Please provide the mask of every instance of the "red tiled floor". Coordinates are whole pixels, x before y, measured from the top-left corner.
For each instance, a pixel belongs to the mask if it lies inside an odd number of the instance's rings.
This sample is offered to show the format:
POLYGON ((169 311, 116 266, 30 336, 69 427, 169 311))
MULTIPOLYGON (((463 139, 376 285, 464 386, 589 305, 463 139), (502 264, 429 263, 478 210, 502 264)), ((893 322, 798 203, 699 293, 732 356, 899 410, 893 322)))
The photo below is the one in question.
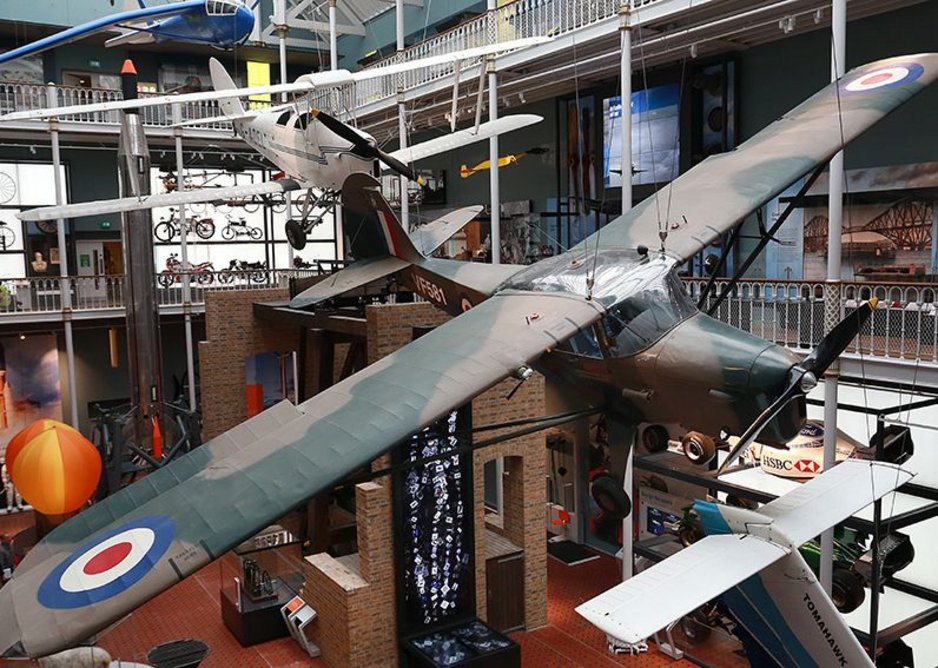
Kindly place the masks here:
MULTIPOLYGON (((99 643, 116 658, 145 662, 147 651, 161 643, 182 638, 198 638, 209 645, 210 653, 202 665, 206 668, 256 667, 261 668, 325 667, 324 661, 309 659, 290 637, 247 648, 242 647, 222 623, 218 589, 219 565, 212 564, 163 593, 102 634, 99 643)), ((575 566, 568 566, 548 558, 548 626, 533 631, 512 633, 511 637, 522 647, 523 665, 527 668, 597 668, 671 666, 682 668, 693 665, 687 661, 677 662, 659 653, 652 643, 647 654, 632 657, 608 655, 604 635, 573 611, 576 606, 618 582, 617 566, 613 559, 604 556, 599 559, 575 566)), ((714 639, 699 648, 696 654, 715 666, 730 668, 749 665, 732 653, 733 645, 721 639, 714 639)), ((0 518, 0 532, 14 533, 29 519, 22 514, 0 518)), ((23 668, 34 664, 0 660, 0 668, 23 668)))

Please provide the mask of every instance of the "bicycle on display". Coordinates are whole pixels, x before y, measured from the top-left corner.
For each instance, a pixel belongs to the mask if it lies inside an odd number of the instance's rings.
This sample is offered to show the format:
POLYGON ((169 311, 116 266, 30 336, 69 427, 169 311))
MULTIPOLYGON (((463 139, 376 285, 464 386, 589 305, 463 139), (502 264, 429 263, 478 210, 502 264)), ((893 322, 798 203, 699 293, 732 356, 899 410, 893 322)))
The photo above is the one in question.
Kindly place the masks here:
POLYGON ((5 251, 12 247, 16 239, 15 232, 9 224, 3 221, 0 221, 0 250, 5 251))
MULTIPOLYGON (((179 221, 177 219, 177 210, 171 207, 169 219, 161 219, 156 225, 154 229, 154 235, 160 241, 165 242, 169 242, 180 234, 180 229, 179 221)), ((215 233, 215 225, 212 218, 199 218, 191 215, 188 219, 189 230, 194 230, 198 237, 208 241, 215 233)))
POLYGON ((247 224, 244 217, 236 218, 226 215, 227 223, 221 230, 221 235, 224 240, 232 240, 237 237, 246 236, 254 240, 259 240, 263 237, 263 232, 262 228, 247 224))
POLYGON ((218 275, 218 279, 220 283, 228 284, 233 282, 236 278, 240 277, 256 283, 263 283, 267 281, 267 265, 266 261, 261 261, 251 262, 234 259, 230 261, 228 267, 220 271, 218 275))

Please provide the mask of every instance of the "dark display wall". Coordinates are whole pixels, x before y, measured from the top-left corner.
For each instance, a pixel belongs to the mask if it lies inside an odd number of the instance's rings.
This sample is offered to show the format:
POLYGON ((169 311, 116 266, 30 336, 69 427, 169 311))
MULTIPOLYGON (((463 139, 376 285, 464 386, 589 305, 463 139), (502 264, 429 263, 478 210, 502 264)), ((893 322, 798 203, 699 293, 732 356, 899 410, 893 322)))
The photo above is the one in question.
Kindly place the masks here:
MULTIPOLYGON (((398 628, 402 635, 474 613, 474 574, 471 567, 473 550, 471 493, 472 489, 471 461, 463 462, 469 455, 453 454, 424 464, 418 464, 399 471, 395 480, 395 534, 397 542, 398 628)), ((397 464, 411 463, 451 451, 468 444, 469 407, 451 413, 445 418, 411 437, 396 453, 397 464)))

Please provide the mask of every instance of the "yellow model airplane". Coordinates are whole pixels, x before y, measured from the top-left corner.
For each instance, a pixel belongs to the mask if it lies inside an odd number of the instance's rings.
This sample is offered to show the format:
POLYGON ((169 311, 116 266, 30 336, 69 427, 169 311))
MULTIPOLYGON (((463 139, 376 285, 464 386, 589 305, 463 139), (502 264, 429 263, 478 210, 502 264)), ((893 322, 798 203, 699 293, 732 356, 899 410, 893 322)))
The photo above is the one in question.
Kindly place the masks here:
MULTIPOLYGON (((498 167, 501 168, 517 162, 526 155, 540 155, 548 152, 549 149, 545 147, 537 147, 518 154, 509 154, 498 158, 498 167)), ((461 165, 460 170, 460 174, 462 178, 467 178, 480 171, 484 171, 490 169, 491 165, 491 161, 487 159, 470 168, 465 164, 461 165)))

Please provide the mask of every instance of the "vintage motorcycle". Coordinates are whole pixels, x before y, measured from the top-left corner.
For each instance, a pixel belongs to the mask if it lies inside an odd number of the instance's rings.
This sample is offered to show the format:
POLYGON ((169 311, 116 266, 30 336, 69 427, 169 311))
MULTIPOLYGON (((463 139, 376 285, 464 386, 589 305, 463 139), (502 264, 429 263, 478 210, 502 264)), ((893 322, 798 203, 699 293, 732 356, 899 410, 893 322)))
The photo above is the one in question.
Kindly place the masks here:
POLYGON ((208 261, 194 265, 190 263, 185 268, 176 253, 171 253, 165 263, 165 269, 158 275, 157 279, 159 284, 164 287, 170 287, 173 283, 181 282, 183 274, 188 274, 190 281, 195 280, 198 284, 203 285, 211 284, 214 280, 214 268, 212 262, 208 261))
POLYGON ((234 259, 230 261, 228 267, 220 271, 218 277, 219 282, 227 284, 232 283, 236 278, 240 277, 256 283, 262 283, 266 282, 268 277, 267 266, 267 261, 261 261, 251 262, 234 259))
MULTIPOLYGON (((154 235, 160 241, 165 242, 169 242, 180 233, 180 226, 177 217, 177 210, 171 207, 169 219, 162 219, 154 226, 154 235)), ((215 232, 215 225, 212 218, 200 218, 196 216, 190 216, 188 219, 189 230, 194 230, 198 237, 207 240, 211 238, 215 232)))

